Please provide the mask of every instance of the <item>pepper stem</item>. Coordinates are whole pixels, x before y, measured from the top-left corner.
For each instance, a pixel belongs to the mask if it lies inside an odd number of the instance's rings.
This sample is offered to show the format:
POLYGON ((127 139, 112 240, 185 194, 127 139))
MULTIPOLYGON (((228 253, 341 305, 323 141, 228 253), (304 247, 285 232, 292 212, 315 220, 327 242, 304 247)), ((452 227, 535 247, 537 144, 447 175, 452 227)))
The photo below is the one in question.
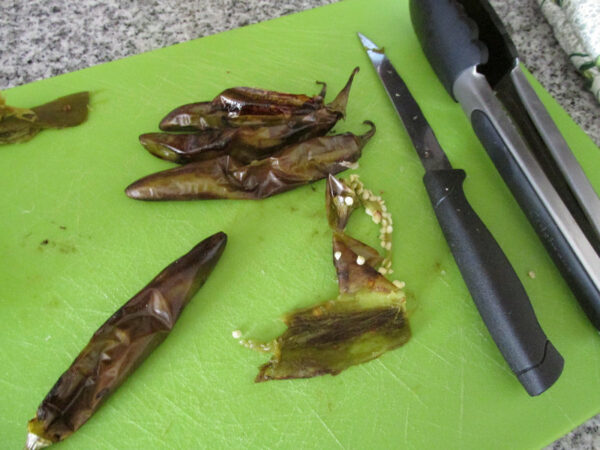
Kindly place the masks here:
POLYGON ((357 136, 359 140, 361 147, 365 145, 368 140, 374 135, 376 131, 376 127, 374 123, 366 119, 363 123, 370 126, 372 128, 364 134, 357 136))
POLYGON ((337 113, 341 115, 341 117, 345 118, 347 102, 348 101, 349 93, 354 77, 359 70, 359 67, 355 67, 350 77, 345 86, 338 94, 334 100, 330 103, 326 105, 326 108, 333 112, 337 113))
POLYGON ((316 81, 316 84, 323 86, 319 94, 317 95, 322 99, 324 99, 326 95, 327 87, 327 83, 325 82, 320 81, 316 81))

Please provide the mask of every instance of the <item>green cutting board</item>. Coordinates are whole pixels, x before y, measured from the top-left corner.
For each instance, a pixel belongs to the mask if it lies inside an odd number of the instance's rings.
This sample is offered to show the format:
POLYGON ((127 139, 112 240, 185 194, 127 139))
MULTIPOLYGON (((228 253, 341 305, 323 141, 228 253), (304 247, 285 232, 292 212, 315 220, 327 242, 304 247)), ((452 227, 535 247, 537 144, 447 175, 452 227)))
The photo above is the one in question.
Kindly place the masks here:
MULTIPOLYGON (((31 142, 0 148, 0 440, 3 448, 23 448, 27 423, 50 388, 105 319, 167 265, 208 235, 222 230, 229 234, 228 246, 215 271, 185 311, 171 335, 81 429, 56 449, 202 448, 535 448, 549 443, 600 411, 600 338, 585 317, 473 133, 466 117, 439 84, 412 31, 406 0, 351 0, 15 88, 5 92, 9 104, 30 107, 79 90, 93 91, 89 121, 76 129, 44 131, 31 142), (394 218, 394 276, 406 282, 413 337, 404 347, 335 376, 254 384, 257 367, 269 357, 243 348, 232 338, 231 331, 239 328, 248 336, 269 339, 283 330, 279 317, 288 311, 335 297, 337 288, 331 253, 331 236, 324 214, 324 181, 262 201, 137 202, 126 197, 122 190, 137 178, 173 166, 146 153, 136 139, 140 133, 156 131, 159 118, 180 104, 209 99, 228 86, 247 85, 288 92, 317 93, 316 80, 328 81, 331 99, 357 64, 361 67, 350 97, 347 119, 336 127, 338 131, 365 132, 364 119, 375 121, 378 132, 365 149, 357 171, 369 189, 382 193, 394 218), (500 243, 524 283, 543 328, 567 361, 559 381, 542 396, 530 399, 506 365, 478 315, 439 228, 422 183, 423 170, 357 38, 358 30, 382 45, 416 97, 454 166, 467 170, 466 196, 500 243)), ((534 81, 536 89, 596 187, 600 184, 600 151, 534 81)), ((355 212, 352 235, 370 242, 376 240, 377 228, 355 212)))

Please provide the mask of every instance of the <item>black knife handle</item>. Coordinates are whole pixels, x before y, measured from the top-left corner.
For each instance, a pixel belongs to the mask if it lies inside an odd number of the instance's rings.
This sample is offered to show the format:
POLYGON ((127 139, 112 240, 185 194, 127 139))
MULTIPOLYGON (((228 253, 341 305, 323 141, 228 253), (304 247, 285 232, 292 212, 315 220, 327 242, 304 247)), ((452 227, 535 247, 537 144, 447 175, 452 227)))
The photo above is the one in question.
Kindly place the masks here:
POLYGON ((600 293, 592 281, 571 247, 530 184, 490 120, 485 113, 479 110, 474 110, 471 115, 473 129, 505 182, 532 225, 544 246, 582 307, 589 319, 596 328, 600 330, 600 293))
POLYGON ((464 171, 459 169, 426 171, 424 182, 438 220, 464 280, 480 314, 498 348, 514 373, 530 395, 539 395, 550 387, 560 376, 564 363, 563 359, 545 335, 538 322, 523 285, 497 242, 467 201, 463 191, 464 171))

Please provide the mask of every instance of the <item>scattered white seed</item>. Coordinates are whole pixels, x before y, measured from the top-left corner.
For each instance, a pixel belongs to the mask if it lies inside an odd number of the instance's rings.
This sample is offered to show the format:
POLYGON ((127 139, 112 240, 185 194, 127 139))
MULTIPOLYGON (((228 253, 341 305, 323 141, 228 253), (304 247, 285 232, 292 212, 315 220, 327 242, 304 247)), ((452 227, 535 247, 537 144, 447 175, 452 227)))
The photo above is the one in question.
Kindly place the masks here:
POLYGON ((347 206, 352 206, 354 202, 354 199, 352 197, 348 196, 344 198, 344 201, 347 206))
POLYGON ((362 255, 358 255, 356 259, 356 263, 359 265, 363 265, 365 263, 365 259, 362 255))
POLYGON ((528 276, 532 279, 535 279, 536 277, 536 273, 532 270, 528 272, 528 276))
POLYGON ((241 338, 242 334, 243 333, 239 330, 235 330, 233 331, 232 332, 232 337, 235 339, 237 339, 241 338))
POLYGON ((393 283, 397 288, 401 289, 405 287, 405 283, 404 281, 394 280, 393 283))
POLYGON ((391 250, 392 246, 392 243, 391 242, 387 242, 385 246, 386 251, 387 250, 391 250))
POLYGON ((393 231, 393 227, 390 225, 388 225, 386 229, 386 233, 391 234, 393 231))
POLYGON ((340 259, 342 254, 341 251, 336 251, 334 254, 334 256, 335 260, 339 260, 340 259))
POLYGON ((372 216, 373 216, 374 213, 373 212, 370 208, 366 208, 365 211, 367 215, 372 216))
POLYGON ((387 269, 383 267, 380 267, 378 270, 378 271, 380 274, 385 275, 387 273, 387 269))

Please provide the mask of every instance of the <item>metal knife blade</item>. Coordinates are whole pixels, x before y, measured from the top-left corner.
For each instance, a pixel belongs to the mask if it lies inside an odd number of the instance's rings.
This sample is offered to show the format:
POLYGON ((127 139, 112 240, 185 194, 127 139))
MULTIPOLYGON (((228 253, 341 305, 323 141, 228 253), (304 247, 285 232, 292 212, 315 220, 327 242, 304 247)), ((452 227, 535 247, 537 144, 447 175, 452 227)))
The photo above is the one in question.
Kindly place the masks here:
POLYGON ((386 56, 384 51, 362 34, 357 33, 370 58, 372 63, 376 70, 392 103, 401 119, 426 170, 450 169, 451 165, 445 153, 442 149, 424 115, 402 79, 386 56))
POLYGON ((462 186, 466 173, 460 169, 453 169, 416 102, 405 84, 381 49, 359 32, 360 38, 379 76, 407 131, 426 170, 423 180, 438 221, 466 285, 481 316, 498 348, 514 373, 530 395, 539 395, 551 386, 561 374, 565 361, 545 335, 538 322, 524 287, 498 243, 472 208, 465 196, 462 186))

